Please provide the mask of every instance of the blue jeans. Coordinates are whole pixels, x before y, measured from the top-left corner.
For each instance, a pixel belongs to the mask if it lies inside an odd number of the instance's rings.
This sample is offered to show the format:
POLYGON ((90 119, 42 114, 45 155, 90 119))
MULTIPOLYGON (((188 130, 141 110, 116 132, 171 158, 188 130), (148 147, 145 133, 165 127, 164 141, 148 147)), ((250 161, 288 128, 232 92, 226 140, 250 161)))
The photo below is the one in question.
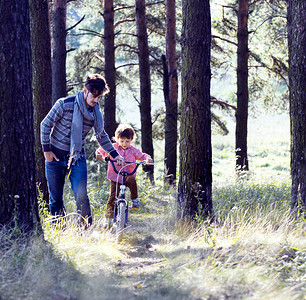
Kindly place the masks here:
MULTIPOLYGON (((46 162, 46 177, 48 184, 49 194, 50 200, 49 202, 51 215, 54 216, 64 214, 63 192, 65 181, 66 176, 68 172, 67 168, 68 158, 58 161, 46 162)), ((71 166, 71 172, 69 176, 74 196, 76 201, 77 211, 82 217, 88 220, 88 224, 91 224, 92 222, 91 212, 89 200, 87 193, 87 169, 86 158, 84 153, 82 153, 80 158, 75 164, 71 166)))

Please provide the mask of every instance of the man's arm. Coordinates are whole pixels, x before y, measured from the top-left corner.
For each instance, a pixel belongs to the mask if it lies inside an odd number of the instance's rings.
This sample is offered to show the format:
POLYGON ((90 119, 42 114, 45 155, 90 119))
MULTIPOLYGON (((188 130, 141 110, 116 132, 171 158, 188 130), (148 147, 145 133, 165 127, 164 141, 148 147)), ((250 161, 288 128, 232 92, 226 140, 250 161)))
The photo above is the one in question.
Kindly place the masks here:
MULTIPOLYGON (((115 160, 116 160, 118 165, 123 165, 125 164, 125 160, 117 151, 113 146, 111 142, 107 133, 104 130, 98 134, 96 134, 97 139, 99 143, 105 152, 106 152, 115 160)), ((99 159, 98 156, 97 158, 99 159)))
POLYGON ((56 156, 51 150, 50 143, 50 137, 51 131, 54 126, 56 122, 56 121, 60 119, 63 113, 63 102, 57 101, 49 112, 46 116, 42 121, 40 125, 41 135, 40 133, 42 147, 43 149, 44 155, 47 162, 51 162, 54 159, 58 161, 59 160, 56 156))

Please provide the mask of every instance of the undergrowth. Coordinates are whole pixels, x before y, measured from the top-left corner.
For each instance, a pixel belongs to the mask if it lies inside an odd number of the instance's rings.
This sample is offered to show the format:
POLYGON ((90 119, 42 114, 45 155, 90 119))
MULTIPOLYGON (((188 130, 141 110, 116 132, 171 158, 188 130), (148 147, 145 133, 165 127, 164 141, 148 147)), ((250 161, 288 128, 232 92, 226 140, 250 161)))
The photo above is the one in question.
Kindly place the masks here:
POLYGON ((0 299, 153 299, 303 299, 306 292, 306 249, 305 220, 300 216, 293 215, 290 211, 290 190, 289 183, 242 181, 230 185, 214 186, 213 193, 214 221, 205 220, 195 223, 176 221, 176 192, 157 180, 154 187, 143 177, 139 178, 139 196, 142 201, 142 205, 139 211, 130 213, 130 225, 121 244, 115 244, 113 232, 103 230, 101 224, 108 196, 108 182, 98 181, 88 187, 95 224, 87 231, 80 229, 75 222, 73 195, 66 194, 65 202, 69 217, 56 227, 51 225, 50 217, 41 204, 41 219, 45 236, 33 235, 30 239, 24 237, 14 238, 8 229, 2 227, 0 237, 0 299))

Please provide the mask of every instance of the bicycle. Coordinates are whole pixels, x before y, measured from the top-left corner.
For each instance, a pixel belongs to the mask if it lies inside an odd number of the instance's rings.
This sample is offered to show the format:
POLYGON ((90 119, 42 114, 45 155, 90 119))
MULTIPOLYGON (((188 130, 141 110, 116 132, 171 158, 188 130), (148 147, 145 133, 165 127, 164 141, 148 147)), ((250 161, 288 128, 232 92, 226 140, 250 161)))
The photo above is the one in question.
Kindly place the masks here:
MULTIPOLYGON (((123 232, 127 225, 128 221, 128 211, 129 209, 127 200, 125 198, 125 193, 127 188, 125 184, 126 177, 135 173, 140 165, 144 165, 148 164, 146 161, 136 162, 126 162, 126 165, 122 167, 119 171, 116 168, 114 164, 116 161, 109 158, 110 157, 105 157, 105 162, 110 162, 115 173, 122 176, 122 183, 120 186, 120 192, 119 197, 116 197, 114 213, 114 218, 113 220, 115 224, 116 222, 116 242, 120 242, 121 241, 123 236, 123 232), (135 168, 132 172, 122 171, 121 170, 125 167, 131 164, 135 164, 135 168)), ((153 164, 154 163, 149 163, 149 164, 153 164)), ((116 194, 117 196, 117 191, 116 194)))

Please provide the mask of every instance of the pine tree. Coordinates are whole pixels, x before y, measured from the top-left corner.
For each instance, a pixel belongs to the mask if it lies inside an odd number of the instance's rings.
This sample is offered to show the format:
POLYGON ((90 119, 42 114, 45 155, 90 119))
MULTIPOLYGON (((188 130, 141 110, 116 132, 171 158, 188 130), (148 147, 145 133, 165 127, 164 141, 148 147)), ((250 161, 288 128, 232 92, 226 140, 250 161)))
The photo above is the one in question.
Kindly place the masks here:
POLYGON ((211 77, 210 66, 210 55, 211 35, 210 12, 209 0, 184 0, 182 8, 183 14, 182 53, 182 101, 180 125, 180 170, 178 190, 178 214, 180 218, 194 218, 198 215, 206 217, 212 213, 212 160, 211 137, 210 87, 210 81, 211 77))
POLYGON ((22 1, 13 0, 0 3, 0 40, 6 43, 0 42, 0 146, 0 225, 14 226, 25 231, 32 231, 35 221, 39 220, 38 214, 36 189, 34 140, 32 95, 31 82, 32 73, 31 62, 30 30, 29 9, 29 1, 22 1))

